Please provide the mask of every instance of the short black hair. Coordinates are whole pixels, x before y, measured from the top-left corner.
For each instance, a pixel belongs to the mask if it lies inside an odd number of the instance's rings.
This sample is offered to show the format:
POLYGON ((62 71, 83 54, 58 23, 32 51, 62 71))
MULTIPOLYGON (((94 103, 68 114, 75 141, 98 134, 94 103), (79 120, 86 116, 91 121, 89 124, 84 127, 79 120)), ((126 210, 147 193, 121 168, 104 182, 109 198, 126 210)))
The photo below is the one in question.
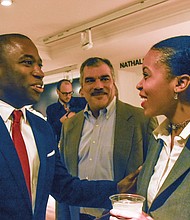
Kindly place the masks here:
POLYGON ((187 74, 190 75, 190 36, 186 35, 182 36, 177 36, 166 39, 159 42, 154 45, 151 49, 160 51, 162 54, 160 61, 167 65, 169 69, 170 73, 170 75, 174 77, 179 76, 183 74, 187 74))
POLYGON ((0 35, 0 52, 1 50, 0 55, 0 63, 4 62, 3 61, 3 58, 5 50, 4 49, 7 44, 10 44, 12 39, 18 38, 31 40, 30 38, 22 34, 16 33, 12 33, 8 34, 4 34, 0 35))

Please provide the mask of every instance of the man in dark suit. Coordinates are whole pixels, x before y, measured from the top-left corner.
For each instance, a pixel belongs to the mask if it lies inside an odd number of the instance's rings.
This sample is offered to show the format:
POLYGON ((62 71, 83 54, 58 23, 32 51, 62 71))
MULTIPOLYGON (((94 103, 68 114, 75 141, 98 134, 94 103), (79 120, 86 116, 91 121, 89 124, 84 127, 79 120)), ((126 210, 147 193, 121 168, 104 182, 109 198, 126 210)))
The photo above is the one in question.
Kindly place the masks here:
POLYGON ((34 104, 38 101, 43 90, 43 81, 44 74, 42 70, 42 61, 39 55, 36 47, 28 37, 18 34, 6 34, 0 36, 0 132, 0 220, 45 220, 46 207, 49 193, 59 202, 64 201, 71 205, 102 207, 109 208, 111 205, 108 198, 111 194, 128 190, 139 172, 137 171, 129 178, 125 179, 119 183, 112 181, 94 181, 80 180, 76 177, 72 177, 68 172, 64 164, 60 159, 60 156, 51 126, 42 118, 28 111, 25 106, 34 104), (23 146, 24 152, 22 156, 17 148, 18 138, 20 143, 19 147, 23 146), (22 120, 16 120, 16 113, 20 114, 22 120), (15 135, 15 127, 17 127, 17 135, 15 135), (25 160, 23 163, 23 156, 25 156, 25 160), (28 166, 28 170, 25 170, 26 166, 28 166), (21 138, 23 143, 21 145, 21 138))
POLYGON ((57 87, 56 91, 58 95, 58 101, 48 106, 46 110, 47 120, 51 125, 55 134, 57 141, 58 142, 59 142, 61 130, 62 123, 68 118, 72 117, 76 113, 80 111, 84 108, 86 104, 86 100, 82 97, 72 97, 73 93, 72 83, 68 80, 66 79, 62 79, 57 83, 57 87))
MULTIPOLYGON (((60 147, 65 160, 66 166, 72 175, 93 180, 105 179, 119 181, 124 177, 142 165, 146 156, 148 142, 153 130, 157 125, 157 121, 154 119, 148 118, 144 116, 143 109, 129 105, 118 100, 117 87, 115 86, 114 71, 113 67, 109 60, 96 57, 92 57, 83 62, 80 71, 80 80, 82 92, 88 103, 84 111, 80 112, 63 124, 63 132, 60 147)), ((102 214, 103 210, 80 208, 80 218, 76 215, 74 216, 76 208, 72 208, 70 215, 72 220, 81 219, 79 220, 87 219, 86 215, 91 215, 97 217, 102 214)), ((64 219, 61 215, 59 220, 64 219)))

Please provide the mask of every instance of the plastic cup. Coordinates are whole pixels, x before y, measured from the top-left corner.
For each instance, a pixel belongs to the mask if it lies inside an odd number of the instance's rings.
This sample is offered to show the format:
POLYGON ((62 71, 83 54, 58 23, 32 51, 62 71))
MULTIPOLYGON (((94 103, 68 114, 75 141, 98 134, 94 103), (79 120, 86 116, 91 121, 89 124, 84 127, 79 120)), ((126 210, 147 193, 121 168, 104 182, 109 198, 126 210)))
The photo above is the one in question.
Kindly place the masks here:
POLYGON ((129 217, 134 217, 141 213, 142 213, 143 202, 145 201, 145 198, 142 196, 135 194, 116 194, 109 197, 112 203, 113 209, 117 209, 121 214, 129 217))

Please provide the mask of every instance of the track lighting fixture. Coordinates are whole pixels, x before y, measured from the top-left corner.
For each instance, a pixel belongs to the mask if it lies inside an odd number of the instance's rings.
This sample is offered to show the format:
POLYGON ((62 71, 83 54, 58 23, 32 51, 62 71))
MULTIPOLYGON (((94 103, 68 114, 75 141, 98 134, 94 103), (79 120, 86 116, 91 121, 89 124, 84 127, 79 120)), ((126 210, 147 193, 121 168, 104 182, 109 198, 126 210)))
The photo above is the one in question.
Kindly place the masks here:
POLYGON ((91 33, 91 29, 87 29, 89 30, 82 31, 81 34, 81 45, 82 49, 87 50, 93 47, 93 45, 91 33))

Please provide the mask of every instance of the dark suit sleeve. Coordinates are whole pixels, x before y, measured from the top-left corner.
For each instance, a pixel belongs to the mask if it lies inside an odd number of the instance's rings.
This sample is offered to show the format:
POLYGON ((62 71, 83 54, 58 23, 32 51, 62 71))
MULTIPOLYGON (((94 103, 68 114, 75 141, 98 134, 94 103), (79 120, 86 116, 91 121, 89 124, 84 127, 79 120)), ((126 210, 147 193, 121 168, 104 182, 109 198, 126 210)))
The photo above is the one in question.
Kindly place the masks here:
POLYGON ((46 112, 47 117, 47 121, 49 122, 52 128, 56 138, 57 142, 59 141, 60 137, 61 130, 62 124, 60 121, 60 118, 67 112, 62 108, 60 108, 60 104, 59 103, 55 103, 47 107, 46 112))
POLYGON ((85 108, 86 104, 87 103, 85 98, 81 97, 72 97, 71 101, 70 102, 70 110, 73 112, 77 113, 85 108))
POLYGON ((47 120, 51 125, 53 129, 55 134, 59 133, 61 129, 62 123, 60 121, 60 117, 62 116, 58 117, 60 116, 56 114, 55 116, 55 112, 56 110, 52 105, 52 107, 50 106, 48 107, 47 108, 46 112, 47 116, 47 120))
POLYGON ((110 181, 93 181, 81 180, 76 177, 72 177, 68 172, 63 161, 61 160, 59 150, 56 143, 51 126, 44 120, 36 116, 31 113, 28 113, 28 117, 31 127, 32 127, 38 148, 41 166, 40 167, 38 181, 38 192, 42 197, 40 205, 44 207, 46 203, 49 193, 59 202, 65 202, 70 205, 92 207, 100 207, 111 208, 111 204, 109 200, 109 196, 113 194, 117 193, 117 183, 110 181), (48 157, 49 152, 55 152, 56 153, 48 157))
POLYGON ((70 205, 72 205, 84 207, 100 207, 109 209, 111 208, 111 204, 109 200, 109 196, 113 194, 118 193, 117 188, 117 183, 112 181, 93 181, 81 180, 80 181, 78 177, 72 177, 68 172, 63 162, 61 162, 59 153, 57 151, 56 156, 56 165, 54 178, 53 183, 52 192, 52 196, 59 202, 65 202, 70 205))

